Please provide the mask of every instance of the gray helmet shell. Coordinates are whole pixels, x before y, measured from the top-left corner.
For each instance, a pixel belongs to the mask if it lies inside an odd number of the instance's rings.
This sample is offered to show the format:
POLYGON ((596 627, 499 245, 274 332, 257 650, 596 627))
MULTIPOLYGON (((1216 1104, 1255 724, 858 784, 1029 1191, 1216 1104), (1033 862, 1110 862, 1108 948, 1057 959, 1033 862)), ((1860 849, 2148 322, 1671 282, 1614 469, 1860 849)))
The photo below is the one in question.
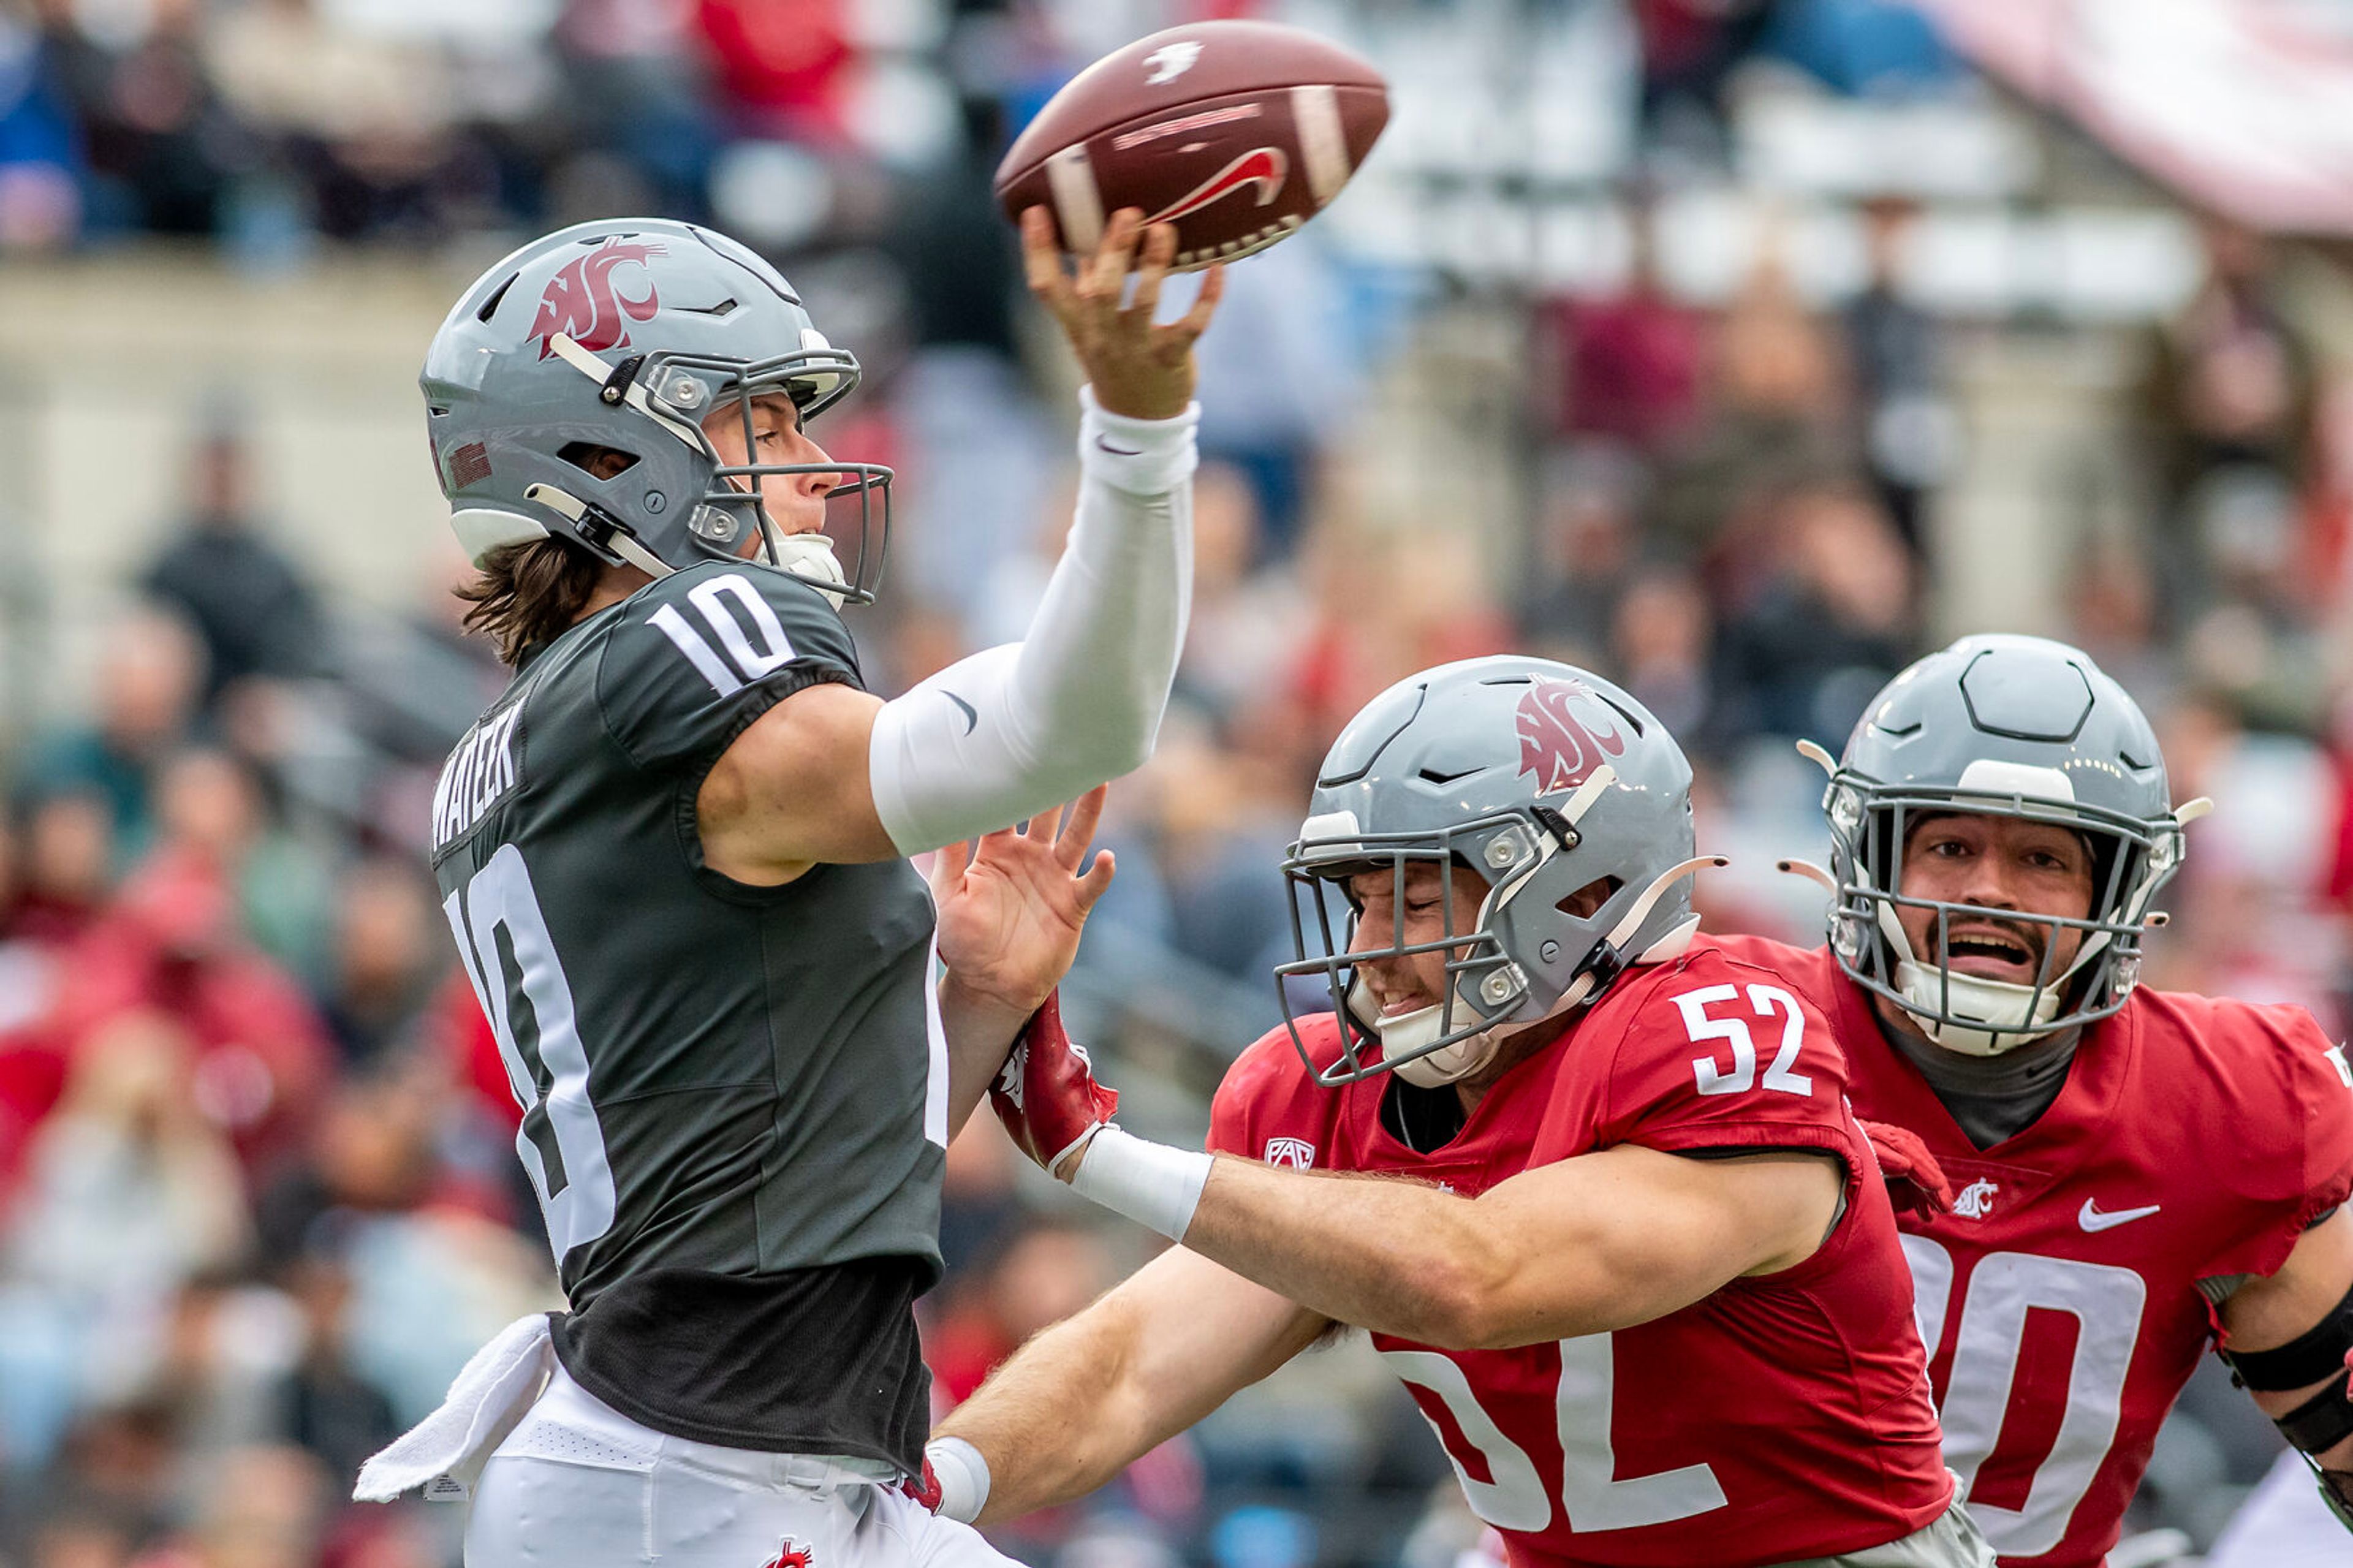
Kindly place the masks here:
POLYGON ((432 447, 455 531, 477 564, 498 545, 552 535, 575 540, 608 563, 638 564, 658 577, 703 560, 739 558, 753 530, 761 535, 761 558, 843 598, 871 601, 887 538, 890 469, 856 463, 723 466, 702 424, 731 405, 744 421, 749 456, 753 398, 776 392, 790 395, 806 423, 849 393, 861 374, 855 356, 827 342, 786 279, 754 252, 716 232, 668 219, 638 218, 585 223, 533 240, 484 272, 458 300, 429 346, 421 377, 432 447), (763 475, 812 472, 841 475, 834 493, 860 498, 856 567, 846 578, 811 535, 785 543, 757 494, 763 475), (601 479, 563 454, 584 446, 614 449, 636 458, 625 470, 601 479), (871 497, 882 496, 881 528, 875 528, 871 497))
MULTIPOLYGON (((1690 766, 1675 740, 1637 700, 1607 681, 1567 665, 1515 655, 1439 666, 1390 687, 1357 713, 1327 752, 1300 838, 1286 854, 1299 958, 1276 973, 1324 978, 1342 1027, 1343 1058, 1317 1074, 1334 1085, 1396 1068, 1412 1082, 1446 1082, 1477 1069, 1493 1052, 1493 1031, 1562 1014, 1599 995, 1629 963, 1662 961, 1681 952, 1696 927, 1686 877, 1704 862, 1694 859, 1690 766), (1444 951, 1449 984, 1443 1002, 1401 1021, 1374 1017, 1353 968, 1358 960, 1444 951), (1444 900, 1448 941, 1408 944, 1403 929, 1403 879, 1415 863, 1472 868, 1488 885, 1474 922, 1458 921, 1450 875, 1444 900), (1350 878, 1385 869, 1396 878, 1398 924, 1389 942, 1361 946, 1350 878), (1561 906, 1575 894, 1604 880, 1616 883, 1599 907, 1580 917, 1561 906), (1377 1060, 1363 1054, 1367 1034, 1382 1037, 1377 1060), (1302 905, 1313 905, 1318 927, 1311 932, 1302 905)), ((1286 986, 1282 989, 1295 1044, 1306 1054, 1286 986)))
POLYGON ((2202 800, 2175 811, 2156 733, 2137 703, 2081 649, 2037 637, 1990 635, 1968 637, 1905 668, 1873 700, 1851 736, 1824 796, 1832 837, 1831 942, 1840 967, 1860 984, 1901 1005, 1936 1043, 1968 1054, 1991 1055, 2116 1012, 2139 980, 2141 938, 2154 896, 2181 864, 2184 826, 2206 807, 2202 800), (1899 884, 1907 830, 1924 816, 1960 812, 2052 823, 2080 833, 2094 851, 2094 900, 2082 920, 2003 911, 2003 920, 2045 926, 2044 965, 2031 987, 1954 973, 1943 957, 1945 921, 1978 909, 1903 896, 1899 884), (1896 915, 1904 908, 1927 909, 1937 918, 1936 952, 1914 954, 1896 915), (2076 958, 2054 973, 2062 931, 2083 933, 2076 958))

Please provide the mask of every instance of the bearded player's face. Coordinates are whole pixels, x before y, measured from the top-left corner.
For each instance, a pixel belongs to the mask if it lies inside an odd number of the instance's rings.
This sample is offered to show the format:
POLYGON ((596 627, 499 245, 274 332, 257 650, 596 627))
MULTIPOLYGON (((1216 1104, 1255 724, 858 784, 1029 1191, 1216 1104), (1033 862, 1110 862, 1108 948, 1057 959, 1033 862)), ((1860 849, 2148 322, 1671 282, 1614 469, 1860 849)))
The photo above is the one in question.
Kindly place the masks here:
POLYGON ((1983 914, 1954 915, 1947 921, 1940 952, 1936 910, 1899 905, 1898 915, 1913 951, 1925 964, 1943 962, 1956 973, 2025 985, 2066 971, 2085 935, 2079 929, 2003 918, 2004 911, 2083 920, 2091 911, 2094 867, 2084 838, 2064 826, 2001 816, 1958 813, 1924 817, 1906 831, 1900 891, 1906 897, 1970 906, 1983 914))
MULTIPOLYGON (((702 426, 723 467, 826 463, 828 455, 803 431, 797 407, 785 394, 767 394, 753 398, 748 444, 742 409, 731 401, 702 426)), ((827 517, 826 494, 845 479, 842 474, 823 472, 761 475, 760 494, 771 519, 781 532, 787 534, 821 531, 827 517)), ((758 531, 748 531, 738 553, 749 557, 758 552, 758 531)), ((740 477, 731 481, 739 488, 749 488, 750 481, 740 477)))

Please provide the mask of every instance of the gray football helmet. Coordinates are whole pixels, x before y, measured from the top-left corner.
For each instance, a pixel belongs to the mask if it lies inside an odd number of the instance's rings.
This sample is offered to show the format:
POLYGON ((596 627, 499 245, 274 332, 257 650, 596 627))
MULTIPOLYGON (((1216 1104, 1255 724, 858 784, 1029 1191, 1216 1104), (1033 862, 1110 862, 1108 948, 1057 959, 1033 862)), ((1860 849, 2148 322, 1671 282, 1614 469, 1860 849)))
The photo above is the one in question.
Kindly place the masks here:
POLYGON ((585 223, 532 241, 489 269, 461 296, 430 344, 422 375, 432 448, 455 531, 477 563, 497 545, 554 535, 575 540, 608 563, 633 563, 657 578, 707 559, 736 559, 751 530, 760 536, 758 560, 808 581, 839 603, 872 601, 888 541, 890 468, 870 464, 723 465, 702 423, 731 405, 744 423, 745 453, 754 456, 752 400, 762 394, 788 394, 806 423, 851 392, 861 375, 855 355, 828 344, 784 277, 754 252, 716 232, 672 220, 644 218, 585 223), (841 476, 831 495, 859 498, 855 565, 845 574, 826 534, 783 535, 758 496, 762 476, 816 472, 841 476), (598 447, 633 458, 627 469, 601 480, 575 458, 598 447))
POLYGON ((2116 1013, 2137 984, 2151 900, 2184 858, 2184 826, 2210 808, 2202 798, 2174 809, 2155 732, 2136 702, 2082 650, 2037 637, 1974 635, 1913 663, 1872 700, 1836 765, 1817 747, 1800 747, 1832 773, 1823 801, 1832 837, 1831 943, 1841 969, 1860 985, 1901 1005, 1939 1046, 1988 1057, 2116 1013), (1907 830, 1924 816, 1960 812, 2058 824, 2079 833, 2092 850, 2094 898, 2084 919, 2003 912, 2003 919, 2046 926, 2043 964, 2031 986, 1953 973, 1943 956, 1948 921, 1983 910, 1902 894, 1899 884, 1907 830), (1908 907, 1935 912, 1936 952, 1915 954, 1896 914, 1908 907), (2053 972, 2063 930, 2081 931, 2081 947, 2066 968, 2053 972))
POLYGON ((1292 883, 1297 959, 1276 969, 1294 1045, 1308 1058, 1285 977, 1316 975, 1326 981, 1342 1035, 1343 1055, 1316 1077, 1333 1086, 1390 1069, 1425 1088, 1453 1081, 1482 1068, 1494 1053, 1497 1030, 1563 1015, 1599 995, 1629 966, 1679 955, 1697 928, 1686 878, 1715 858, 1694 858, 1690 766, 1674 738, 1630 696, 1571 666, 1533 658, 1500 656, 1444 665, 1405 679, 1374 699, 1349 723, 1326 754, 1303 827, 1282 865, 1292 883), (1416 862, 1472 868, 1488 886, 1473 921, 1458 921, 1451 876, 1444 878, 1445 941, 1408 943, 1404 928, 1404 879, 1416 862), (1443 952, 1448 983, 1443 1002, 1383 1020, 1354 967, 1365 958, 1443 952), (1349 879, 1385 869, 1395 878, 1397 921, 1388 944, 1353 952, 1361 909, 1349 879), (1578 917, 1563 906, 1597 882, 1608 891, 1599 909, 1578 917))

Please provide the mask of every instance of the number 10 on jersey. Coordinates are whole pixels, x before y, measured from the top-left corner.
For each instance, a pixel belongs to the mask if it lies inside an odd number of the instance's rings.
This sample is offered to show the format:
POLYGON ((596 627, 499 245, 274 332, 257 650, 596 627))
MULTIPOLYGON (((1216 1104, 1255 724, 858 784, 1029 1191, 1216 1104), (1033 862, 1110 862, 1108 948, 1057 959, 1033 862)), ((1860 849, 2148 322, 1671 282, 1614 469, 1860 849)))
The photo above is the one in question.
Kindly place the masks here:
POLYGON ((539 1199, 558 1267, 573 1247, 603 1237, 615 1221, 616 1190, 597 1115, 589 1095, 587 1056, 579 1032, 572 993, 520 851, 511 843, 501 847, 460 890, 443 902, 466 971, 493 1030, 512 1091, 525 1112, 516 1145, 539 1199))

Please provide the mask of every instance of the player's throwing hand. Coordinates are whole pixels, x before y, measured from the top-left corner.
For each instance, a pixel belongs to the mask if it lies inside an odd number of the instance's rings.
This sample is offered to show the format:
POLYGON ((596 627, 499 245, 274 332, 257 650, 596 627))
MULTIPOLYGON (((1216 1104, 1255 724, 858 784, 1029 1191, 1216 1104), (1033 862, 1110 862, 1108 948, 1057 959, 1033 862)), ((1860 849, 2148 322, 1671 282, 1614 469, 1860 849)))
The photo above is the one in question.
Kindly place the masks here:
POLYGON ((1022 214, 1021 227, 1028 287, 1063 329, 1101 406, 1108 413, 1151 420, 1181 415, 1192 400, 1196 377, 1193 345, 1208 325, 1224 288, 1223 266, 1208 268, 1199 296, 1188 312, 1172 323, 1155 324, 1152 319, 1176 252, 1176 233, 1173 224, 1144 225, 1141 208, 1124 208, 1113 214, 1092 257, 1078 258, 1075 277, 1066 271, 1046 209, 1033 206, 1022 214), (1131 271, 1136 279, 1132 299, 1123 300, 1131 271))

